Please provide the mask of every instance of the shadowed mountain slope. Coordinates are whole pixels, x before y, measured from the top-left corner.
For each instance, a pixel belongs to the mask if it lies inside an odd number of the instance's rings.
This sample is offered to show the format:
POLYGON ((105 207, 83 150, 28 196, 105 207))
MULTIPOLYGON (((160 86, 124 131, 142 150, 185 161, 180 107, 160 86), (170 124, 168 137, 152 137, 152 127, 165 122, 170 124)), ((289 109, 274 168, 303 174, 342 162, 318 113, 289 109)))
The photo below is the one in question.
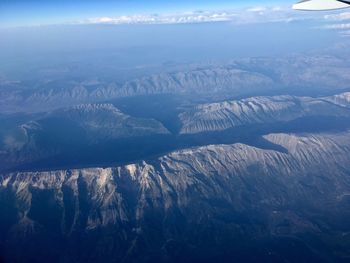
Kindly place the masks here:
POLYGON ((1 254, 7 259, 21 259, 25 262, 34 259, 38 262, 69 262, 77 260, 88 262, 98 261, 109 262, 212 262, 216 260, 224 262, 346 262, 350 255, 348 234, 350 230, 349 218, 350 198, 350 147, 349 132, 332 134, 302 135, 270 134, 266 139, 287 149, 285 153, 269 150, 264 150, 241 144, 208 146, 177 151, 156 159, 114 168, 99 168, 4 174, 0 178, 1 254))

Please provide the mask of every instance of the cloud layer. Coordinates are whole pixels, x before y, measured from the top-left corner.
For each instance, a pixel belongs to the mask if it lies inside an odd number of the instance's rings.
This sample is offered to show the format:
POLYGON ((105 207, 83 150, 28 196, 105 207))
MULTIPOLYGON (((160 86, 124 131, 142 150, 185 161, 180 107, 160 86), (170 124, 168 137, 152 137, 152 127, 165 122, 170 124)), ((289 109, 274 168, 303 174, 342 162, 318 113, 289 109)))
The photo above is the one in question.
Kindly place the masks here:
MULTIPOLYGON (((136 15, 122 16, 110 16, 89 18, 82 21, 77 22, 81 24, 116 24, 114 25, 123 24, 176 24, 195 23, 218 22, 230 22, 239 24, 254 23, 285 22, 308 19, 315 17, 315 14, 303 14, 292 10, 288 7, 281 7, 277 6, 271 7, 257 6, 242 10, 218 11, 200 11, 183 13, 169 14, 136 15)), ((322 17, 319 14, 318 17, 322 17)))
POLYGON ((235 24, 255 24, 279 22, 280 23, 286 23, 294 21, 316 20, 320 29, 337 30, 341 34, 348 37, 350 30, 350 12, 331 12, 326 15, 322 12, 300 12, 293 10, 288 6, 254 6, 249 8, 240 10, 208 11, 199 11, 170 14, 161 14, 117 16, 94 17, 73 23, 84 24, 110 24, 114 25, 129 24, 182 24, 197 23, 220 22, 229 22, 235 24))
POLYGON ((350 20, 350 12, 343 12, 341 13, 326 15, 323 17, 327 20, 336 21, 341 21, 350 20))
POLYGON ((341 35, 346 37, 350 36, 350 30, 349 32, 350 26, 350 12, 343 12, 339 13, 326 15, 324 17, 325 20, 332 23, 325 25, 324 28, 327 29, 338 30, 341 35))
POLYGON ((192 12, 188 13, 167 15, 136 15, 126 16, 104 17, 100 17, 92 18, 82 21, 82 23, 95 24, 169 24, 192 23, 215 22, 225 21, 229 21, 234 18, 235 14, 231 13, 223 12, 192 12))

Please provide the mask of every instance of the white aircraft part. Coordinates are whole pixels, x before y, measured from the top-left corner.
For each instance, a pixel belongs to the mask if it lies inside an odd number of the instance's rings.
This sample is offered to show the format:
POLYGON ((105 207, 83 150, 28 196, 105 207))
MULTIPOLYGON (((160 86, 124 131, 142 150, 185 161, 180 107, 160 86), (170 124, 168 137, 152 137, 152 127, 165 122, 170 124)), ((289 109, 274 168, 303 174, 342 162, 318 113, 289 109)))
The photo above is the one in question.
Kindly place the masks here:
POLYGON ((308 10, 312 11, 321 10, 328 10, 344 8, 350 7, 350 2, 346 3, 345 1, 331 0, 305 0, 293 5, 293 9, 300 10, 308 10))

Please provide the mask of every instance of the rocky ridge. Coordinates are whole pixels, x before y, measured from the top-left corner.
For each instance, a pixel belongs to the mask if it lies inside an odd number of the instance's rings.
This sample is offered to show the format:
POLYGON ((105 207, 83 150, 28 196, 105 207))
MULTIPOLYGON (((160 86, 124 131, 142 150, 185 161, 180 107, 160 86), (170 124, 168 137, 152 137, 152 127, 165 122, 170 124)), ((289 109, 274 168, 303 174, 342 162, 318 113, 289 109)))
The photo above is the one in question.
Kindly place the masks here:
POLYGON ((7 84, 0 84, 0 109, 4 112, 39 111, 48 110, 80 104, 101 102, 112 99, 125 97, 160 94, 176 94, 210 96, 214 96, 220 99, 228 99, 234 97, 246 97, 254 94, 279 90, 289 90, 291 94, 298 92, 306 92, 316 87, 320 91, 339 91, 349 88, 349 66, 346 60, 331 56, 319 56, 309 57, 297 56, 293 57, 276 59, 266 58, 255 58, 236 60, 231 62, 224 66, 214 65, 198 65, 183 71, 159 73, 134 79, 121 83, 113 81, 99 80, 94 80, 92 84, 88 81, 64 80, 48 80, 43 83, 37 83, 35 89, 28 89, 25 83, 18 82, 7 84))
MULTIPOLYGON (((350 231, 350 225, 343 220, 349 215, 347 207, 350 190, 350 132, 334 134, 302 135, 273 134, 267 135, 266 139, 285 148, 287 152, 260 149, 242 144, 226 145, 214 145, 177 151, 156 159, 114 168, 99 168, 3 174, 0 178, 0 203, 1 217, 1 243, 5 251, 14 251, 12 239, 27 245, 11 256, 29 255, 46 258, 48 255, 29 244, 39 237, 60 252, 52 262, 72 260, 76 257, 90 262, 94 260, 132 262, 136 260, 148 262, 143 256, 154 252, 150 259, 169 262, 174 259, 174 250, 179 249, 184 256, 190 254, 193 260, 201 257, 198 253, 211 253, 203 248, 209 244, 214 248, 229 246, 232 251, 243 240, 288 237, 292 240, 309 234, 324 244, 331 242, 322 236, 331 229, 327 236, 341 244, 344 231, 350 231), (63 239, 72 246, 72 251, 57 247, 57 241, 63 239), (205 238, 207 243, 198 242, 198 238, 205 238), (150 235, 153 241, 148 244, 150 235), (225 236, 219 233, 225 231, 225 236)), ((306 242, 306 259, 323 261, 322 251, 316 244, 306 242)), ((331 248, 327 255, 336 258, 342 258, 332 246, 328 244, 331 248)), ((278 258, 280 251, 275 247, 266 246, 278 258)), ((343 242, 343 256, 350 255, 350 251, 343 242)))
POLYGON ((185 134, 223 130, 236 127, 255 124, 282 122, 286 122, 304 117, 317 116, 350 117, 350 110, 346 108, 348 105, 348 93, 343 93, 335 96, 323 98, 300 97, 290 96, 256 97, 235 101, 228 101, 216 103, 211 103, 198 105, 191 109, 179 115, 182 125, 180 133, 185 134))

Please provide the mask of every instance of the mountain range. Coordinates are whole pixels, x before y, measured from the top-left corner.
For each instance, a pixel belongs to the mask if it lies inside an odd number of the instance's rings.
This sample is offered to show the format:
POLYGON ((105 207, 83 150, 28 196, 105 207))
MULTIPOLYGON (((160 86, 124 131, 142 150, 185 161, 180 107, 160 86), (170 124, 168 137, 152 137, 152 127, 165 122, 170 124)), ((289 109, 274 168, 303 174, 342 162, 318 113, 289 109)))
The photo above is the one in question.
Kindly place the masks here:
POLYGON ((349 258, 350 226, 348 219, 350 204, 350 148, 349 131, 340 133, 302 134, 268 134, 265 139, 284 148, 286 151, 266 150, 239 143, 230 145, 211 145, 176 151, 155 159, 116 167, 62 170, 43 172, 20 172, 5 174, 0 177, 1 251, 4 260, 34 262, 73 262, 77 260, 88 262, 211 262, 320 262, 347 262, 349 258))

